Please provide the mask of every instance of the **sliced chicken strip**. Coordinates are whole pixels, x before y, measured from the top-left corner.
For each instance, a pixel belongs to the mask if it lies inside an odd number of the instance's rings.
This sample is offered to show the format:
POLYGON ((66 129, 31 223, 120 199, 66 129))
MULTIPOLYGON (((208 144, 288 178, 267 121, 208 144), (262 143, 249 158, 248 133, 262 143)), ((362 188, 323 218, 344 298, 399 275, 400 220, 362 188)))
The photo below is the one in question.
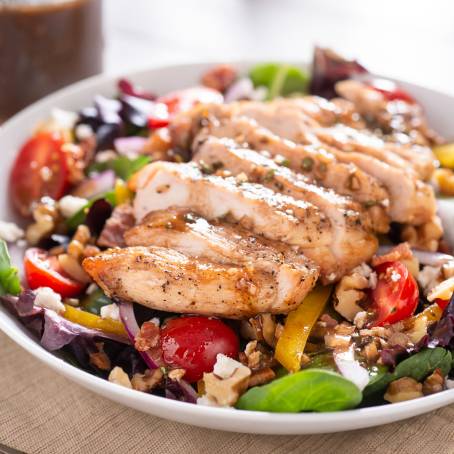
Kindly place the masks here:
POLYGON ((333 238, 330 254, 316 260, 325 273, 329 270, 335 270, 330 277, 336 279, 360 264, 370 259, 376 251, 378 244, 376 238, 370 232, 370 222, 367 215, 358 204, 333 192, 309 183, 303 175, 295 173, 286 167, 277 165, 274 161, 263 156, 253 150, 235 147, 236 143, 228 139, 221 139, 209 138, 199 148, 194 157, 195 160, 210 166, 221 167, 236 175, 243 173, 248 176, 249 181, 260 183, 269 188, 297 199, 305 200, 319 207, 329 219, 331 231, 333 238))
POLYGON ((254 120, 243 117, 221 123, 217 122, 208 126, 199 134, 194 142, 196 148, 199 141, 203 141, 209 136, 233 138, 238 144, 245 144, 258 151, 263 152, 279 161, 283 158, 292 170, 305 175, 322 186, 335 190, 338 194, 350 196, 362 204, 367 210, 374 231, 385 233, 389 228, 389 220, 386 210, 389 203, 388 195, 385 189, 377 180, 350 163, 339 163, 333 154, 326 151, 321 147, 297 145, 293 142, 283 139, 266 129, 259 126, 254 120))
POLYGON ((230 223, 222 220, 208 221, 197 214, 184 208, 172 208, 165 210, 152 211, 143 219, 142 223, 128 230, 125 235, 125 241, 128 246, 157 246, 170 248, 194 258, 202 257, 216 263, 242 265, 276 275, 282 272, 282 266, 305 270, 317 270, 317 266, 302 254, 296 252, 293 247, 284 243, 270 240, 263 237, 254 236, 246 229, 237 224, 230 223))
MULTIPOLYGON (((418 225, 428 222, 434 217, 436 210, 436 202, 433 189, 429 186, 401 169, 396 168, 374 157, 362 153, 342 151, 335 147, 329 147, 328 150, 341 162, 354 164, 359 168, 383 183, 390 195, 389 213, 393 221, 418 225)), ((287 117, 287 124, 284 128, 279 121, 273 127, 272 118, 272 110, 266 112, 261 105, 256 114, 253 106, 247 110, 247 115, 261 123, 262 117, 267 117, 266 126, 273 132, 289 140, 298 142, 306 127, 301 122, 299 116, 287 117)), ((312 130, 305 133, 305 141, 311 136, 312 130)), ((315 145, 319 140, 312 137, 312 141, 315 145)))
POLYGON ((251 317, 261 313, 287 313, 297 307, 314 285, 317 277, 316 268, 295 268, 282 266, 282 273, 277 275, 245 266, 217 264, 202 258, 192 258, 171 249, 156 247, 129 247, 122 249, 111 249, 84 260, 83 265, 85 270, 109 297, 141 304, 154 309, 180 313, 195 313, 210 316, 218 316, 230 318, 240 318, 251 317))
MULTIPOLYGON (((140 221, 150 211, 166 209, 172 206, 189 208, 210 220, 227 216, 251 230, 255 234, 262 235, 269 239, 282 241, 301 248, 304 254, 318 263, 323 262, 323 257, 329 254, 333 238, 328 220, 321 210, 310 203, 277 193, 261 185, 244 182, 239 178, 226 178, 204 175, 195 164, 177 164, 162 162, 156 162, 145 167, 139 176, 136 196, 134 202, 135 217, 140 221)), ((324 276, 330 275, 334 270, 322 270, 324 276)))

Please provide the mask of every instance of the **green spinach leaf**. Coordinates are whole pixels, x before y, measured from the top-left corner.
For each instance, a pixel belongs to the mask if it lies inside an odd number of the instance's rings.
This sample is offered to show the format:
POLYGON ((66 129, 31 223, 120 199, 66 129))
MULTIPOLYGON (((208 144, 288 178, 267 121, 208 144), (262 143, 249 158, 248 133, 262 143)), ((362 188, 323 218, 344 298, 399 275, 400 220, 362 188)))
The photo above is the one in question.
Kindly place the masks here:
POLYGON ((294 413, 304 411, 311 411, 322 412, 343 410, 355 407, 361 402, 362 396, 361 391, 350 381, 335 372, 321 369, 308 369, 279 378, 266 385, 252 388, 242 395, 237 404, 237 408, 247 410, 294 413))
POLYGON ((0 295, 10 294, 11 295, 16 295, 20 293, 21 289, 20 281, 17 268, 16 268, 11 265, 11 261, 8 249, 5 241, 0 239, 0 295))
POLYGON ((118 177, 126 181, 135 173, 148 164, 151 160, 150 156, 141 155, 136 158, 132 159, 125 156, 119 156, 119 157, 105 162, 92 164, 88 169, 88 173, 97 172, 101 172, 109 169, 113 170, 118 177))
POLYGON ((404 360, 397 365, 393 374, 393 380, 405 377, 411 377, 420 382, 433 372, 436 368, 440 368, 444 376, 448 373, 451 367, 452 357, 451 353, 447 350, 440 347, 434 348, 426 348, 404 360))
POLYGON ((251 69, 249 75, 255 87, 262 86, 268 88, 268 99, 272 99, 278 96, 286 96, 295 93, 307 93, 309 81, 309 74, 297 67, 285 64, 269 63, 257 65, 251 69))

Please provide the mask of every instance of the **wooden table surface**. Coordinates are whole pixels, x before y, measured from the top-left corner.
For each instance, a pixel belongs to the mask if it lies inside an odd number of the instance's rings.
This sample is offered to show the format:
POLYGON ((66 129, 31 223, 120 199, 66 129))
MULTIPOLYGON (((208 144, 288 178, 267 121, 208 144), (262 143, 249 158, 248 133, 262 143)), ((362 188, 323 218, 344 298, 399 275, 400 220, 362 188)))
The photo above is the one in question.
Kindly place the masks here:
POLYGON ((358 57, 372 71, 404 79, 454 93, 454 2, 450 0, 366 0, 145 0, 105 0, 105 26, 106 36, 105 69, 109 72, 117 72, 164 63, 191 61, 254 58, 268 60, 309 60, 314 43, 331 47, 344 54, 358 57))

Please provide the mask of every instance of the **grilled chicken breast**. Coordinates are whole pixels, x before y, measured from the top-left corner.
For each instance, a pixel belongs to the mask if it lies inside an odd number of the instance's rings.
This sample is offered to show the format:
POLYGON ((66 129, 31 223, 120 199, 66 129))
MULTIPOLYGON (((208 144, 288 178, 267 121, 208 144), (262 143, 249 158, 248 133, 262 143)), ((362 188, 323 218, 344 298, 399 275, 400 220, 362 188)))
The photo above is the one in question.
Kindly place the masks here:
POLYGON ((242 318, 254 316, 260 313, 287 313, 296 307, 315 284, 317 277, 316 267, 308 268, 282 264, 279 273, 268 272, 255 266, 216 263, 206 259, 190 257, 172 249, 152 246, 150 247, 129 247, 122 249, 111 249, 84 260, 83 265, 85 270, 109 297, 138 303, 154 309, 182 313, 193 313, 231 318, 242 318))
POLYGON ((376 251, 378 244, 377 240, 370 232, 370 224, 367 214, 362 210, 360 205, 347 198, 340 196, 333 192, 309 183, 303 175, 297 174, 252 150, 237 147, 235 142, 227 139, 208 138, 197 150, 194 159, 213 167, 226 169, 235 175, 246 174, 250 182, 260 183, 269 188, 297 199, 305 200, 320 208, 330 222, 331 245, 329 253, 322 256, 316 252, 313 254, 309 251, 308 256, 314 258, 320 266, 324 275, 330 274, 332 278, 336 279, 363 262, 369 260, 376 251))
POLYGON ((357 167, 349 163, 338 162, 333 154, 320 147, 298 145, 288 140, 283 139, 257 124, 254 120, 243 117, 234 119, 222 123, 216 122, 205 127, 196 137, 193 143, 193 148, 197 149, 199 142, 203 142, 210 136, 233 139, 239 144, 245 144, 251 148, 273 158, 278 162, 285 162, 294 172, 303 174, 309 178, 316 184, 332 189, 340 195, 346 195, 361 203, 368 212, 374 231, 384 233, 389 230, 389 218, 386 212, 389 205, 388 193, 380 182, 357 167))

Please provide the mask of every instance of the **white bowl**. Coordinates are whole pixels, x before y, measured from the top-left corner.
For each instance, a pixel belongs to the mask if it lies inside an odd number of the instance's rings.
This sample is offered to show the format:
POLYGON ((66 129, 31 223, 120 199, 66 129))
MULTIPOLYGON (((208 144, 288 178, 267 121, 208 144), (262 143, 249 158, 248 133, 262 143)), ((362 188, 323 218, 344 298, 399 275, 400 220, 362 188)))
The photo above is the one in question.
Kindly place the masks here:
MULTIPOLYGON (((128 389, 111 383, 72 366, 55 355, 44 350, 40 345, 15 318, 0 306, 0 329, 19 345, 45 364, 77 383, 110 399, 141 411, 165 418, 203 427, 231 431, 270 434, 298 434, 323 433, 364 428, 397 421, 427 412, 454 402, 454 389, 429 396, 401 403, 332 413, 277 414, 200 406, 178 402, 128 389)), ((47 117, 53 107, 72 110, 91 105, 95 94, 111 96, 116 92, 116 77, 101 75, 75 84, 41 100, 13 117, 0 128, 0 144, 2 156, 2 167, 0 171, 0 192, 6 195, 10 167, 17 151, 39 121, 47 117)), ((204 63, 155 68, 126 75, 133 81, 155 92, 161 93, 196 84, 202 72, 214 63, 204 63)), ((402 83, 425 107, 432 126, 447 137, 454 138, 450 127, 451 115, 454 110, 454 98, 416 85, 402 83)), ((6 220, 12 218, 7 199, 3 197, 0 201, 0 219, 6 220)), ((242 62, 235 65, 242 71, 246 71, 251 64, 242 62)))

